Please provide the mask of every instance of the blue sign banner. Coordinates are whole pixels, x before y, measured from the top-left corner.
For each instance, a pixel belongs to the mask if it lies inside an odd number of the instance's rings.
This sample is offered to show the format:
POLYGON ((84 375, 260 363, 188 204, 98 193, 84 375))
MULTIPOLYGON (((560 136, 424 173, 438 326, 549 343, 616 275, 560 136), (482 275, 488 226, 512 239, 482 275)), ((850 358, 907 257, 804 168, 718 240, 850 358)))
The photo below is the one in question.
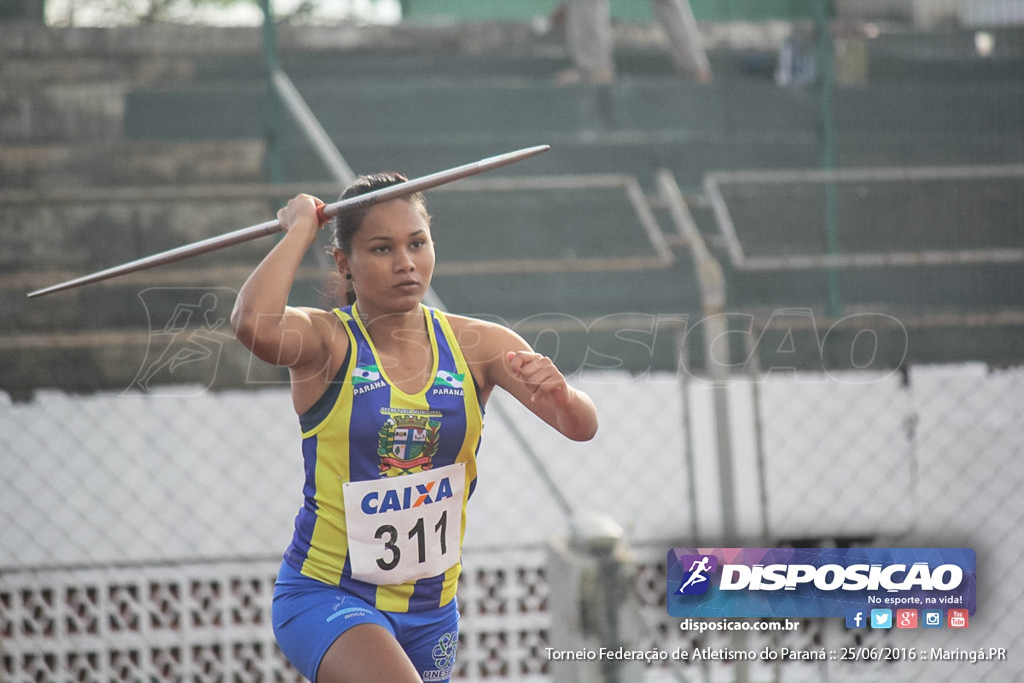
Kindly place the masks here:
POLYGON ((976 557, 973 549, 961 548, 674 548, 667 553, 667 608, 670 615, 676 617, 845 617, 858 611, 910 609, 965 610, 972 616, 976 608, 976 557))

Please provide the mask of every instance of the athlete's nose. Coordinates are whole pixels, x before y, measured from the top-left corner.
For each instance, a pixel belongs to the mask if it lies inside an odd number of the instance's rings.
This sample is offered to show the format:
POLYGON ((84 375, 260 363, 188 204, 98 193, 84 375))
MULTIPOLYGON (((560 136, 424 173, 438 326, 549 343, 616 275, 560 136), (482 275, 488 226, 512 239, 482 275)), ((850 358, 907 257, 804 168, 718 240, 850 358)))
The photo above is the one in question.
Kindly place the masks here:
POLYGON ((397 272, 402 272, 415 270, 415 263, 411 253, 408 249, 401 248, 395 250, 395 262, 394 267, 397 272))

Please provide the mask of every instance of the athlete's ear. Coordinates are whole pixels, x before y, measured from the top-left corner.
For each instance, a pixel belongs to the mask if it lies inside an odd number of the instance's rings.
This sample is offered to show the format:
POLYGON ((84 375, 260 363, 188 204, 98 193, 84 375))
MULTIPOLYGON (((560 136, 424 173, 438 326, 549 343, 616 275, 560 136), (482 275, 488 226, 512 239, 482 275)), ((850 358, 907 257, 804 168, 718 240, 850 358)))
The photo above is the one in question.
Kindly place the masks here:
POLYGON ((350 273, 346 255, 340 248, 333 248, 333 255, 338 272, 350 279, 350 273))

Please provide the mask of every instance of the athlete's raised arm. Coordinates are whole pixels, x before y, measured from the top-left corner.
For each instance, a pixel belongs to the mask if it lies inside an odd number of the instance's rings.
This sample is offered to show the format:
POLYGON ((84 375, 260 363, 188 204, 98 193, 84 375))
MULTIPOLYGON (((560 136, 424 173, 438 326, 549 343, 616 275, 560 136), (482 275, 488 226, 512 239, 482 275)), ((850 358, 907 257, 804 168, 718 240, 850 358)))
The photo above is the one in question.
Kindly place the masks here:
POLYGON ((297 308, 286 305, 298 269, 308 249, 316 240, 320 225, 316 212, 321 201, 309 195, 298 195, 278 212, 277 216, 285 232, 284 236, 251 274, 239 292, 231 317, 232 328, 237 338, 260 359, 271 364, 293 368, 304 366, 322 367, 326 363, 334 333, 334 316, 327 311, 311 308, 297 308))

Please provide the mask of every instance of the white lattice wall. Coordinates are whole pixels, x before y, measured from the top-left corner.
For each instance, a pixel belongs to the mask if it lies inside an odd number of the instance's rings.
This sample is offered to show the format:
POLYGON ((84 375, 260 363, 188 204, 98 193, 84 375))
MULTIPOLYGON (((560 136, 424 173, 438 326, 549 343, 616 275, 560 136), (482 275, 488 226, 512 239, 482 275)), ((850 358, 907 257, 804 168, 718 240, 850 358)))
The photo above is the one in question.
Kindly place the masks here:
MULTIPOLYGON (((274 642, 269 616, 277 560, 265 559, 246 562, 212 562, 158 566, 49 570, 21 570, 0 575, 0 679, 5 683, 69 683, 161 681, 300 682, 306 680, 287 663, 274 642)), ((548 652, 551 620, 544 548, 473 554, 468 558, 459 591, 461 618, 455 679, 461 681, 549 682, 555 667, 571 665, 549 659, 548 652)), ((653 546, 634 552, 633 596, 640 615, 629 620, 629 647, 644 650, 662 650, 736 647, 731 634, 680 632, 678 619, 669 618, 665 609, 665 551, 653 546)), ((646 683, 675 680, 734 681, 735 664, 663 661, 644 667, 646 683)), ((746 642, 749 647, 783 643, 794 649, 818 649, 827 639, 850 638, 838 625, 806 619, 797 633, 752 635, 746 642)), ((815 681, 822 667, 810 665, 787 666, 783 678, 765 663, 753 664, 750 681, 815 681)), ((841 676, 835 680, 863 680, 841 676)))
MULTIPOLYGON (((270 622, 270 605, 278 561, 269 559, 247 562, 226 562, 56 570, 19 570, 0 574, 0 677, 5 683, 78 683, 88 681, 303 681, 276 647, 270 622)), ((548 662, 545 651, 549 621, 542 549, 534 551, 480 555, 467 564, 459 595, 462 616, 457 677, 464 680, 545 680, 548 662)))
POLYGON ((299 681, 303 679, 286 663, 275 645, 269 619, 269 606, 278 564, 273 561, 218 563, 154 567, 133 567, 53 571, 20 571, 3 575, 0 590, 0 632, 3 636, 1 673, 4 681, 27 683, 75 681, 299 681))

